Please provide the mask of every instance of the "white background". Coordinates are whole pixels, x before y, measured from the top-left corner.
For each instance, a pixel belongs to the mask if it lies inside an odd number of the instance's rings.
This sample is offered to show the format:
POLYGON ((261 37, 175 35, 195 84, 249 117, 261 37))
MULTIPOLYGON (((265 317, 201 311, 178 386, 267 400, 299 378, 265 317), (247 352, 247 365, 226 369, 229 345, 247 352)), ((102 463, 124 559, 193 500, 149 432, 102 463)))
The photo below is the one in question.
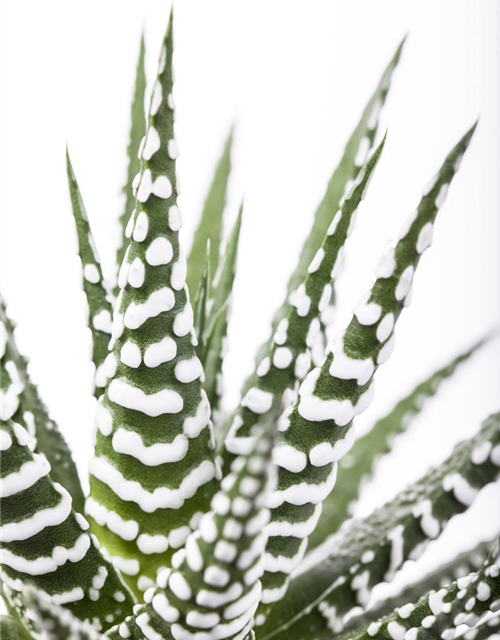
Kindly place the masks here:
MULTIPOLYGON (((330 0, 288 1, 179 0, 176 5, 176 87, 184 227, 181 238, 188 247, 215 161, 231 123, 237 123, 233 177, 226 220, 233 220, 243 193, 246 205, 230 341, 231 351, 226 363, 228 407, 237 403, 239 383, 251 369, 255 348, 267 335, 270 317, 283 295, 286 279, 295 262, 314 210, 345 143, 381 73, 404 33, 410 34, 382 122, 389 128, 387 146, 349 244, 346 272, 338 286, 341 309, 336 326, 341 329, 349 319, 352 306, 370 284, 372 268, 386 242, 417 203, 422 188, 450 148, 480 114, 479 127, 437 225, 434 245, 424 258, 416 278, 414 301, 399 323, 396 353, 378 375, 376 400, 357 426, 361 432, 425 375, 489 330, 500 319, 499 286, 499 4, 494 0, 330 0)), ((141 29, 146 28, 148 73, 153 74, 170 4, 156 0, 133 1, 4 0, 1 4, 1 157, 1 286, 17 323, 19 345, 31 358, 31 374, 72 447, 83 477, 91 450, 94 403, 90 396, 89 338, 64 167, 65 143, 69 146, 106 271, 112 276, 125 165, 130 96, 141 29)), ((406 438, 396 441, 395 453, 363 497, 362 512, 380 503, 450 452, 453 443, 474 433, 485 416, 498 408, 498 339, 463 368, 428 405, 406 438)), ((499 492, 490 486, 481 495, 469 516, 455 519, 440 542, 430 546, 419 571, 499 529, 499 492)), ((416 574, 416 567, 406 566, 405 577, 416 574)))

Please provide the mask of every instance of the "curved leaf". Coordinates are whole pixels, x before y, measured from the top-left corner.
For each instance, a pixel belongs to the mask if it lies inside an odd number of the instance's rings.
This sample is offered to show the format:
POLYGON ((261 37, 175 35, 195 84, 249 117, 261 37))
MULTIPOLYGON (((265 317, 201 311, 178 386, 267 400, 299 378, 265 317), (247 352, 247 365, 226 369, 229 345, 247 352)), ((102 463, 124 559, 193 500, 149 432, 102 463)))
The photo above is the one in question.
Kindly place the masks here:
POLYGON ((28 362, 19 352, 14 337, 15 326, 8 316, 3 298, 0 297, 0 332, 2 336, 2 349, 0 362, 1 396, 1 421, 12 419, 26 428, 33 439, 32 445, 35 451, 44 455, 52 466, 52 479, 66 488, 72 496, 74 508, 79 513, 83 512, 85 499, 76 468, 69 448, 59 428, 49 415, 35 385, 31 382, 28 372, 28 362))
POLYGON ((366 607, 373 587, 384 581, 390 581, 407 559, 418 559, 431 539, 437 538, 451 517, 466 510, 472 503, 480 489, 500 476, 500 412, 487 419, 476 437, 458 444, 448 459, 440 466, 430 470, 425 476, 402 492, 397 497, 362 520, 350 520, 333 536, 309 555, 294 576, 285 599, 275 605, 259 635, 262 640, 288 638, 292 632, 297 637, 319 637, 334 630, 339 634, 342 630, 344 616, 359 606, 366 607))
POLYGON ((93 237, 85 208, 71 162, 68 151, 66 153, 68 182, 73 214, 77 232, 79 251, 83 269, 83 286, 89 309, 89 326, 93 340, 92 358, 96 368, 95 377, 95 389, 94 393, 97 399, 103 394, 106 383, 106 378, 104 362, 109 352, 108 347, 111 335, 111 324, 113 297, 105 283, 99 257, 93 237))
POLYGON ((350 510, 358 498, 361 485, 372 475, 377 461, 391 450, 394 437, 405 431, 411 422, 422 410, 426 400, 436 394, 442 382, 454 374, 457 367, 473 355, 486 341, 482 340, 455 358, 416 386, 407 396, 400 400, 390 412, 379 420, 367 434, 357 440, 352 449, 339 463, 339 471, 342 483, 342 491, 332 492, 323 503, 323 510, 317 526, 310 538, 308 549, 311 550, 320 544, 330 535, 336 532, 341 525, 348 517, 350 510))

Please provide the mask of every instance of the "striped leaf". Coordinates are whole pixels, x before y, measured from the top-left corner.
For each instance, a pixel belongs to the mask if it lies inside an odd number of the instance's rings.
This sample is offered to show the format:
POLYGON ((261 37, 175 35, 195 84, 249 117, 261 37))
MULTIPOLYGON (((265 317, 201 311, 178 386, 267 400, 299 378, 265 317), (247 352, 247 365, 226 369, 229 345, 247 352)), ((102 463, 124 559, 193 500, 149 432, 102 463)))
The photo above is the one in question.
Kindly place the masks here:
MULTIPOLYGON (((142 34, 137 65, 133 97, 131 108, 131 122, 127 152, 128 161, 126 182, 122 190, 124 197, 124 207, 120 217, 120 222, 122 233, 119 247, 117 251, 117 265, 121 266, 128 244, 128 239, 125 234, 126 228, 135 206, 135 198, 132 188, 133 179, 140 170, 139 146, 145 132, 145 116, 144 107, 146 88, 145 53, 144 37, 142 34)), ((120 290, 116 289, 116 296, 120 290)))
POLYGON ((346 622, 344 631, 346 634, 361 627, 367 627, 374 622, 409 603, 417 602, 422 595, 449 585, 453 582, 479 570, 481 566, 487 558, 494 541, 480 543, 467 551, 460 554, 451 561, 439 567, 417 582, 409 585, 398 595, 377 603, 368 610, 346 622))
POLYGON ((430 640, 436 638, 444 640, 453 640, 461 624, 465 624, 472 627, 486 614, 498 610, 500 602, 500 559, 498 555, 498 544, 495 544, 490 554, 478 572, 471 574, 436 592, 432 592, 414 604, 409 603, 395 611, 390 615, 342 638, 356 640, 393 640, 398 637, 408 640, 430 640))
POLYGON ((309 540, 308 550, 310 551, 320 544, 330 535, 336 532, 341 525, 347 518, 357 499, 362 485, 371 478, 376 462, 391 450, 394 437, 405 431, 422 410, 427 399, 436 394, 442 382, 452 376, 459 365, 470 358, 486 341, 482 340, 456 357, 419 384, 405 397, 399 401, 387 415, 378 420, 367 434, 356 441, 351 451, 339 463, 339 471, 342 482, 342 491, 332 492, 323 503, 323 510, 317 526, 309 540))
POLYGON ((2 538, 2 579, 11 603, 16 605, 20 595, 31 587, 46 595, 54 604, 63 605, 81 620, 94 620, 106 630, 114 619, 121 619, 131 611, 133 599, 111 563, 100 553, 97 542, 88 532, 89 525, 83 517, 72 510, 72 500, 68 491, 49 477, 50 465, 42 454, 33 454, 28 445, 31 437, 21 425, 8 420, 1 425, 1 472, 0 531, 2 538))
POLYGON ((266 542, 265 526, 269 519, 269 511, 264 505, 270 479, 269 467, 273 440, 268 424, 262 435, 258 437, 249 456, 236 459, 230 474, 224 478, 221 488, 212 501, 212 512, 202 517, 198 531, 190 535, 184 548, 176 553, 172 560, 173 569, 163 569, 158 576, 158 586, 144 593, 146 604, 134 610, 134 615, 110 632, 109 636, 115 640, 126 637, 135 640, 177 638, 242 640, 248 638, 261 594, 260 578, 263 568, 262 561, 266 542))
POLYGON ((205 252, 208 240, 210 243, 210 271, 212 278, 216 274, 220 259, 220 248, 223 232, 223 217, 227 196, 227 187, 231 169, 231 153, 233 138, 233 133, 231 129, 225 144, 223 152, 218 164, 208 193, 205 202, 199 223, 194 235, 193 242, 188 260, 188 271, 187 282, 190 292, 196 292, 205 267, 205 252))
POLYGON ((0 404, 2 421, 12 419, 26 428, 33 440, 31 445, 36 452, 44 455, 52 466, 52 479, 66 488, 72 496, 74 509, 81 514, 84 508, 84 497, 76 467, 64 438, 55 422, 51 419, 35 385, 31 382, 28 372, 28 362, 19 352, 14 337, 15 326, 8 316, 3 298, 0 297, 0 329, 2 350, 0 354, 0 404))
POLYGON ((109 383, 98 411, 95 455, 90 464, 91 495, 86 508, 93 530, 119 565, 133 589, 138 592, 148 587, 160 566, 167 566, 174 551, 183 545, 201 515, 207 511, 216 488, 213 433, 208 400, 201 387, 202 367, 195 350, 196 340, 193 328, 193 313, 186 284, 186 262, 179 244, 180 213, 177 204, 176 151, 172 94, 172 22, 171 18, 160 56, 158 77, 153 88, 146 136, 141 145, 141 172, 135 181, 137 203, 127 233, 131 238, 119 275, 120 293, 114 309, 111 354, 107 360, 109 383))
POLYGON ((419 206, 401 232, 399 241, 383 258, 377 269, 375 282, 369 292, 362 297, 346 330, 336 335, 329 346, 325 363, 308 374, 299 391, 299 398, 291 413, 287 412, 280 421, 281 436, 277 442, 274 459, 279 468, 277 490, 272 499, 272 531, 268 545, 269 553, 282 560, 283 570, 277 570, 277 563, 263 577, 263 604, 270 604, 282 598, 286 591, 290 572, 300 561, 305 551, 308 537, 313 531, 321 513, 322 503, 332 490, 336 479, 337 463, 350 448, 354 440, 351 428, 353 419, 368 407, 373 397, 373 377, 378 367, 386 362, 393 350, 395 338, 393 330, 402 310, 410 303, 413 276, 422 254, 430 244, 435 218, 473 133, 474 126, 452 150, 439 171, 425 191, 419 206))
POLYGON ((214 280, 214 287, 210 302, 210 309, 206 323, 202 361, 205 373, 204 388, 207 394, 213 413, 216 425, 220 420, 216 418, 220 412, 220 405, 222 394, 222 364, 225 355, 224 351, 227 334, 234 281, 235 280, 238 249, 241 227, 243 207, 241 207, 226 248, 222 262, 214 280))
POLYGON ((95 377, 95 389, 94 393, 97 399, 103 394, 107 381, 104 362, 108 354, 108 345, 110 340, 113 297, 106 284, 104 279, 99 257, 84 204, 68 152, 66 153, 68 182, 73 214, 76 226, 79 251, 83 269, 83 286, 89 309, 89 326, 92 336, 93 345, 92 350, 92 358, 96 368, 95 377))
POLYGON ((103 637, 90 622, 77 619, 70 611, 61 606, 53 604, 51 600, 45 596, 33 590, 29 590, 26 598, 32 610, 34 610, 37 620, 39 630, 42 634, 43 640, 99 640, 103 637))
POLYGON ((319 335, 319 315, 331 298, 339 266, 342 262, 345 243, 353 228, 357 210, 380 158, 385 142, 385 137, 359 174, 354 185, 326 233, 323 244, 311 263, 305 282, 290 296, 291 303, 287 317, 282 319, 274 335, 269 351, 259 364, 248 386, 227 434, 222 440, 225 447, 225 469, 229 465, 234 456, 247 452, 252 445, 251 431, 260 416, 267 414, 274 405, 278 410, 273 417, 278 419, 282 399, 286 408, 292 404, 297 386, 305 377, 310 369, 311 361, 311 352, 319 335), (274 399, 279 400, 273 405, 274 399))
POLYGON ((373 588, 382 581, 390 581, 406 560, 418 558, 431 539, 437 538, 450 518, 470 507, 480 489, 500 476, 500 413, 487 418, 477 436, 457 445, 449 458, 440 466, 431 470, 415 484, 411 485, 394 499, 364 519, 350 521, 308 557, 294 577, 285 599, 273 608, 263 628, 259 630, 259 639, 286 639, 293 633, 294 637, 329 637, 333 631, 341 633, 344 616, 358 606, 366 607, 373 588))

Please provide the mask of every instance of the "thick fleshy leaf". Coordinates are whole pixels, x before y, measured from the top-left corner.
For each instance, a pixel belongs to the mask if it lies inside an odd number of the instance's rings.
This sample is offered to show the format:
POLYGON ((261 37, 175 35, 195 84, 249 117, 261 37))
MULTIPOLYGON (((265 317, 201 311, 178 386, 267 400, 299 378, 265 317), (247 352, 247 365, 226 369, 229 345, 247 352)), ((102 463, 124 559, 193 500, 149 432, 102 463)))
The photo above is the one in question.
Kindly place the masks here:
MULTIPOLYGON (((500 604, 500 559, 498 555, 498 544, 495 544, 489 556, 477 573, 473 573, 438 591, 430 593, 416 603, 409 603, 395 611, 390 615, 365 627, 341 637, 345 639, 360 640, 394 640, 398 638, 409 640, 432 640, 436 638, 444 640, 453 640, 460 625, 465 624, 472 627, 485 615, 492 611, 497 611, 500 604)), ((324 640, 331 636, 323 635, 324 640)))
POLYGON ((15 325, 7 314, 4 300, 0 296, 0 329, 2 350, 0 354, 1 416, 2 421, 12 419, 26 428, 33 439, 32 446, 36 452, 44 455, 52 466, 52 479, 66 488, 72 496, 74 509, 79 513, 83 512, 85 499, 76 467, 67 444, 56 423, 51 419, 35 385, 31 382, 28 372, 28 362, 19 352, 14 337, 15 325))
POLYGON ((218 418, 222 393, 222 365, 225 353, 224 349, 227 335, 233 288, 236 272, 236 266, 243 208, 241 207, 235 224, 227 245, 219 271, 215 278, 213 291, 210 302, 210 309, 206 324, 202 361, 205 373, 204 388, 207 394, 212 410, 215 423, 219 422, 218 418))
POLYGON ((371 622, 375 622, 407 604, 417 602, 423 595, 432 591, 437 591, 457 580, 479 570, 488 556, 494 541, 481 543, 459 555, 451 561, 439 567, 419 581, 408 586, 398 595, 376 603, 366 611, 346 622, 344 632, 347 633, 352 630, 363 627, 368 627, 371 622))
POLYGON ((311 553, 294 576, 285 599, 273 608, 258 638, 289 639, 293 627, 294 637, 320 637, 324 634, 342 631, 344 616, 357 607, 366 607, 373 588, 382 581, 390 581, 406 560, 418 558, 431 539, 437 538, 450 518, 470 507, 481 488, 498 478, 500 470, 500 414, 496 414, 485 421, 478 435, 457 445, 449 458, 440 466, 431 470, 417 482, 411 485, 393 500, 375 511, 365 519, 349 521, 333 536, 311 553))
POLYGON ((32 637, 24 627, 16 621, 13 617, 2 615, 0 618, 0 638, 3 640, 32 640, 32 637))
POLYGON ((271 426, 267 424, 264 429, 258 426, 254 447, 249 456, 237 459, 230 474, 222 481, 221 488, 212 501, 212 512, 201 517, 198 530, 190 535, 184 548, 176 553, 172 560, 173 569, 165 569, 158 574, 158 586, 145 593, 146 604, 134 610, 134 616, 108 633, 115 640, 125 637, 136 640, 175 638, 242 640, 248 638, 261 594, 260 576, 263 570, 262 560, 266 542, 265 526, 269 519, 269 510, 264 506, 271 475, 269 471, 273 439, 271 426))
POLYGON ((320 544, 330 535, 334 534, 346 519, 359 496, 360 488, 372 475, 377 461, 391 450, 394 437, 406 430, 413 420, 422 410, 427 399, 436 394, 442 382, 454 374, 458 366, 469 358, 486 342, 480 341, 471 348, 457 356, 445 366, 436 371, 425 380, 420 383, 405 397, 400 400, 390 412, 379 420, 367 434, 356 441, 351 451, 340 461, 338 473, 342 483, 342 491, 332 492, 323 503, 323 510, 317 526, 309 540, 308 552, 320 544))
POLYGON ((103 545, 117 561, 131 586, 138 592, 150 586, 159 567, 168 566, 173 552, 182 546, 201 515, 208 510, 217 485, 213 433, 208 400, 201 386, 202 367, 195 350, 196 342, 193 326, 193 313, 186 284, 186 262, 179 244, 180 213, 178 208, 175 165, 174 114, 171 96, 173 83, 172 72, 173 34, 170 20, 160 59, 158 77, 153 88, 146 136, 141 145, 141 172, 135 182, 137 206, 126 232, 131 239, 119 275, 120 292, 114 310, 111 352, 106 362, 109 383, 98 410, 95 454, 90 464, 91 495, 86 507, 93 529, 103 545))
POLYGON ((450 152, 439 171, 425 190, 418 208, 403 227, 396 245, 385 254, 376 271, 376 280, 369 292, 362 297, 346 330, 337 334, 328 347, 324 364, 310 372, 300 388, 298 401, 291 411, 286 410, 280 421, 281 436, 277 441, 274 459, 279 468, 277 489, 272 499, 271 534, 268 545, 269 554, 282 559, 282 571, 278 569, 278 561, 263 577, 263 604, 269 604, 281 599, 286 591, 290 573, 297 566, 305 552, 308 537, 313 531, 321 513, 322 503, 334 488, 338 462, 352 446, 354 438, 351 428, 354 417, 368 408, 373 396, 373 377, 377 369, 389 359, 395 344, 394 327, 402 311, 410 303, 413 277, 422 254, 430 245, 436 216, 474 131, 474 126, 450 152))
POLYGON ((323 244, 311 263, 305 282, 291 295, 291 303, 287 317, 281 320, 270 344, 269 350, 260 362, 248 384, 241 403, 232 419, 227 435, 220 440, 224 445, 224 468, 228 467, 235 455, 245 453, 252 446, 251 431, 261 416, 269 413, 272 407, 278 407, 273 417, 277 420, 282 408, 287 408, 294 402, 297 386, 309 372, 311 364, 311 352, 315 348, 320 329, 319 315, 328 304, 332 294, 339 267, 342 263, 345 243, 353 229, 357 210, 380 158, 385 142, 385 137, 363 168, 325 235, 323 244))
POLYGON ((95 379, 95 395, 98 399, 104 392, 106 384, 106 378, 104 362, 109 352, 108 347, 111 335, 111 325, 113 297, 105 282, 98 254, 83 201, 68 152, 67 153, 67 174, 73 214, 76 226, 79 251, 83 269, 83 287, 87 300, 89 311, 89 326, 93 340, 92 358, 96 368, 95 379))
POLYGON ((131 122, 127 152, 128 162, 126 183, 123 188, 124 200, 124 207, 120 217, 120 222, 122 233, 119 247, 117 251, 117 263, 118 267, 122 264, 128 242, 125 231, 135 206, 135 196, 132 189, 132 183, 135 176, 140 171, 139 146, 145 132, 145 114, 144 107, 146 87, 145 58, 145 52, 144 35, 141 40, 136 72, 135 83, 131 111, 131 122))
POLYGON ((208 193, 206 198, 200 220, 194 236, 192 245, 188 260, 188 267, 187 284, 190 292, 196 292, 205 267, 205 252, 208 240, 210 243, 210 271, 212 278, 216 274, 220 259, 220 248, 223 232, 223 216, 227 195, 227 188, 231 167, 231 153, 233 134, 232 129, 225 143, 223 152, 218 164, 208 193))
POLYGON ((500 636, 500 615, 496 615, 483 622, 465 633, 463 637, 464 640, 499 640, 500 636))
MULTIPOLYGON (((310 232, 304 243, 297 266, 290 277, 287 287, 287 298, 274 315, 272 326, 273 335, 280 320, 287 316, 289 305, 289 295, 294 291, 304 282, 309 265, 320 248, 327 230, 340 206, 344 197, 348 194, 353 181, 366 160, 369 151, 374 143, 379 123, 380 113, 389 93, 392 76, 399 62, 405 40, 402 40, 385 70, 358 123, 347 143, 340 162, 334 171, 327 186, 326 192, 315 213, 313 224, 310 232)), ((258 363, 269 351, 269 344, 267 343, 259 349, 257 358, 258 363)), ((333 295, 329 306, 333 306, 335 300, 333 295)))
POLYGON ((99 631, 89 621, 82 621, 75 617, 70 611, 59 605, 54 604, 51 599, 33 590, 29 590, 26 598, 30 606, 35 612, 38 625, 38 629, 42 634, 43 640, 99 640, 103 637, 99 631))
POLYGON ((29 447, 30 436, 21 425, 8 421, 1 425, 2 454, 1 458, 1 499, 0 503, 2 547, 1 561, 3 585, 11 604, 16 605, 16 598, 31 586, 47 595, 53 603, 63 605, 81 620, 95 620, 105 629, 111 626, 110 617, 121 619, 130 612, 133 604, 132 598, 113 566, 100 552, 96 541, 88 532, 89 525, 83 517, 72 510, 71 495, 59 483, 53 483, 49 475, 50 465, 44 456, 32 453, 29 447))

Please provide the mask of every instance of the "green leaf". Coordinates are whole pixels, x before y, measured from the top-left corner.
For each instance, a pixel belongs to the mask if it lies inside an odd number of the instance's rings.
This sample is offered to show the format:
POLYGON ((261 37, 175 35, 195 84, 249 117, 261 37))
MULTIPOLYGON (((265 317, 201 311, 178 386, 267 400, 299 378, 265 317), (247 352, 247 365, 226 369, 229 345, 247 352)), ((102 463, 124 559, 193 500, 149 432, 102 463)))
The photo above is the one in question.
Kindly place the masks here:
POLYGON ((258 605, 261 593, 262 560, 266 539, 265 526, 269 520, 269 510, 264 506, 270 480, 269 468, 273 441, 272 427, 268 424, 257 427, 254 447, 249 456, 238 459, 231 473, 221 482, 221 489, 212 501, 212 512, 201 517, 198 531, 190 535, 185 545, 172 559, 173 569, 164 569, 158 575, 158 586, 147 591, 144 597, 146 604, 134 610, 134 616, 109 632, 108 636, 116 640, 125 637, 136 639, 151 638, 217 638, 231 640, 247 638, 253 623, 253 617, 258 605))
POLYGON ((490 618, 487 621, 480 624, 464 634, 464 640, 498 640, 498 636, 500 631, 500 614, 490 618))
POLYGON ((223 216, 227 195, 227 188, 231 167, 231 151, 233 139, 233 133, 231 129, 225 144, 223 152, 218 164, 208 193, 206 198, 200 220, 196 230, 188 260, 188 267, 187 284, 190 292, 196 292, 205 266, 205 252, 208 240, 210 240, 210 272, 212 276, 216 274, 220 258, 220 247, 223 230, 223 216))
POLYGON ((211 286, 210 261, 210 241, 207 241, 205 265, 199 284, 194 303, 194 326, 196 335, 198 340, 197 351, 203 365, 203 355, 205 344, 204 342, 205 328, 207 322, 209 302, 211 286))
POLYGON ((236 272, 236 266, 243 208, 241 207, 232 232, 227 245, 222 263, 214 281, 214 287, 210 302, 210 309, 206 323, 206 333, 203 340, 204 346, 202 361, 205 373, 204 388, 206 392, 215 418, 220 409, 220 404, 222 393, 222 365, 224 357, 224 343, 226 339, 233 288, 236 272))
POLYGON ((410 302, 413 277, 422 254, 430 244, 435 218, 474 131, 474 126, 464 136, 446 158, 438 173, 426 188, 418 209, 404 226, 395 247, 390 248, 376 270, 376 280, 369 292, 362 297, 346 330, 337 334, 328 347, 324 364, 310 372, 299 390, 299 399, 291 411, 286 413, 280 423, 281 436, 278 440, 274 460, 279 467, 278 488, 273 498, 272 523, 274 533, 268 543, 269 554, 284 558, 282 571, 266 572, 263 578, 263 604, 268 605, 282 598, 286 590, 290 572, 300 561, 305 551, 308 537, 313 531, 321 513, 322 503, 332 490, 336 480, 337 464, 353 444, 353 434, 350 430, 354 417, 368 408, 373 396, 373 377, 378 367, 386 362, 392 353, 395 341, 393 330, 402 311, 410 302))
POLYGON ((457 445, 448 459, 440 466, 432 469, 422 478, 365 519, 349 521, 332 537, 310 554, 292 580, 286 598, 275 605, 259 635, 262 640, 270 638, 279 639, 292 637, 329 637, 333 629, 339 634, 342 630, 342 618, 357 606, 366 607, 373 588, 383 581, 391 581, 395 573, 407 559, 418 559, 431 539, 437 538, 446 524, 454 515, 464 512, 472 503, 480 489, 498 478, 500 465, 500 413, 487 418, 477 436, 457 445))
POLYGON ((9 616, 1 615, 0 618, 0 637, 3 640, 32 640, 32 638, 25 628, 18 622, 14 618, 9 616))
MULTIPOLYGON (((132 215, 135 205, 135 197, 132 190, 132 183, 135 176, 140 170, 140 160, 138 156, 139 146, 145 132, 145 118, 144 105, 146 89, 145 52, 144 36, 142 34, 137 65, 133 99, 131 107, 131 123, 127 153, 128 161, 126 182, 122 190, 125 198, 123 211, 120 217, 120 222, 122 230, 121 244, 117 251, 117 265, 121 266, 128 244, 128 240, 125 234, 126 227, 132 215)), ((117 288, 116 296, 120 290, 117 288)))
POLYGON ((385 142, 385 137, 360 172, 351 190, 326 233, 323 244, 313 260, 304 283, 290 297, 291 303, 287 317, 281 320, 270 343, 269 350, 260 362, 249 382, 227 433, 221 440, 224 445, 224 469, 228 467, 235 455, 245 453, 252 444, 249 435, 259 416, 270 411, 272 406, 277 407, 273 416, 276 421, 281 411, 281 402, 286 409, 294 401, 294 391, 310 370, 311 362, 311 352, 319 335, 319 316, 331 298, 339 267, 342 263, 345 242, 352 231, 357 210, 380 158, 385 142), (273 399, 279 400, 273 406, 273 399))
POLYGON ((31 589, 26 593, 26 599, 31 607, 35 612, 40 632, 42 631, 44 640, 100 640, 104 637, 87 621, 82 621, 72 615, 70 611, 61 606, 53 604, 49 598, 31 589))
MULTIPOLYGON (((350 190, 353 181, 366 160, 368 153, 374 142, 379 122, 379 114, 387 98, 389 92, 392 76, 399 62, 405 40, 403 39, 385 70, 362 115, 360 120, 348 140, 339 164, 334 171, 327 186, 326 192, 315 213, 313 224, 310 232, 304 243, 297 266, 290 277, 287 287, 288 294, 285 302, 277 311, 273 320, 273 333, 281 319, 287 316, 289 304, 288 300, 289 294, 298 288, 305 279, 309 265, 320 247, 329 226, 343 199, 350 190)), ((267 344, 259 350, 258 361, 267 350, 267 344)))
POLYGON ((28 372, 28 362, 19 352, 14 337, 15 326, 8 316, 3 298, 0 295, 0 330, 3 348, 1 355, 0 365, 2 420, 12 419, 26 428, 33 439, 33 445, 36 452, 45 455, 52 467, 52 479, 66 488, 72 496, 74 509, 79 513, 83 512, 85 499, 76 468, 69 448, 59 428, 49 415, 35 385, 31 382, 28 372))
POLYGON ((66 156, 68 182, 73 214, 77 232, 79 251, 83 269, 83 286, 89 309, 89 326, 93 339, 92 358, 96 368, 94 393, 97 399, 103 394, 107 379, 104 362, 109 353, 108 344, 110 340, 113 297, 105 283, 99 257, 79 188, 69 155, 68 150, 66 156))
POLYGON ((173 36, 171 18, 162 48, 157 79, 153 88, 146 136, 141 145, 141 172, 135 182, 137 206, 127 232, 131 239, 119 275, 120 292, 114 310, 108 386, 98 409, 95 455, 90 464, 91 495, 86 508, 94 531, 111 555, 117 558, 129 584, 138 593, 151 585, 159 567, 168 566, 173 552, 183 544, 201 514, 207 511, 217 486, 213 433, 208 400, 202 388, 202 367, 195 350, 196 342, 193 325, 193 312, 185 284, 186 262, 179 244, 180 215, 177 205, 176 153, 173 103, 171 97, 173 83, 172 70, 173 36))
MULTIPOLYGON (((488 612, 498 610, 498 601, 500 597, 500 564, 498 556, 498 544, 495 544, 489 556, 477 573, 473 573, 438 591, 430 593, 414 605, 410 603, 382 619, 341 638, 356 640, 394 640, 395 637, 410 640, 428 640, 433 637, 445 640, 453 640, 461 623, 472 627, 488 612)), ((325 635, 325 640, 331 636, 325 635)))
MULTIPOLYGON (((71 495, 59 484, 52 481, 49 475, 50 465, 44 456, 32 453, 28 445, 31 437, 21 425, 10 421, 2 422, 1 431, 2 446, 1 463, 2 495, 0 502, 0 531, 2 538, 2 579, 11 604, 16 606, 20 596, 30 587, 42 592, 56 604, 65 605, 79 620, 96 619, 104 629, 110 628, 109 615, 116 616, 120 619, 132 611, 133 599, 110 561, 100 554, 96 541, 88 534, 89 525, 83 517, 73 511, 71 495)), ((24 613, 21 606, 18 614, 24 613)))
POLYGON ((336 532, 342 523, 348 518, 350 510, 358 499, 361 485, 371 478, 376 462, 391 450, 394 437, 405 431, 424 406, 426 400, 436 394, 442 382, 453 375, 459 365, 470 358, 486 341, 482 340, 466 351, 456 357, 419 384, 405 397, 401 399, 387 415, 378 420, 368 433, 356 441, 351 451, 339 463, 339 471, 342 484, 342 491, 332 492, 323 503, 323 510, 317 526, 309 540, 308 550, 310 551, 320 544, 330 535, 336 532))
POLYGON ((396 596, 377 603, 365 612, 351 619, 346 623, 344 631, 347 635, 349 631, 362 627, 368 627, 370 623, 376 621, 409 603, 417 602, 423 594, 438 590, 461 578, 467 577, 470 573, 477 572, 488 556, 489 552, 493 545, 494 541, 487 541, 480 544, 459 555, 451 561, 439 567, 419 581, 411 584, 396 596))

